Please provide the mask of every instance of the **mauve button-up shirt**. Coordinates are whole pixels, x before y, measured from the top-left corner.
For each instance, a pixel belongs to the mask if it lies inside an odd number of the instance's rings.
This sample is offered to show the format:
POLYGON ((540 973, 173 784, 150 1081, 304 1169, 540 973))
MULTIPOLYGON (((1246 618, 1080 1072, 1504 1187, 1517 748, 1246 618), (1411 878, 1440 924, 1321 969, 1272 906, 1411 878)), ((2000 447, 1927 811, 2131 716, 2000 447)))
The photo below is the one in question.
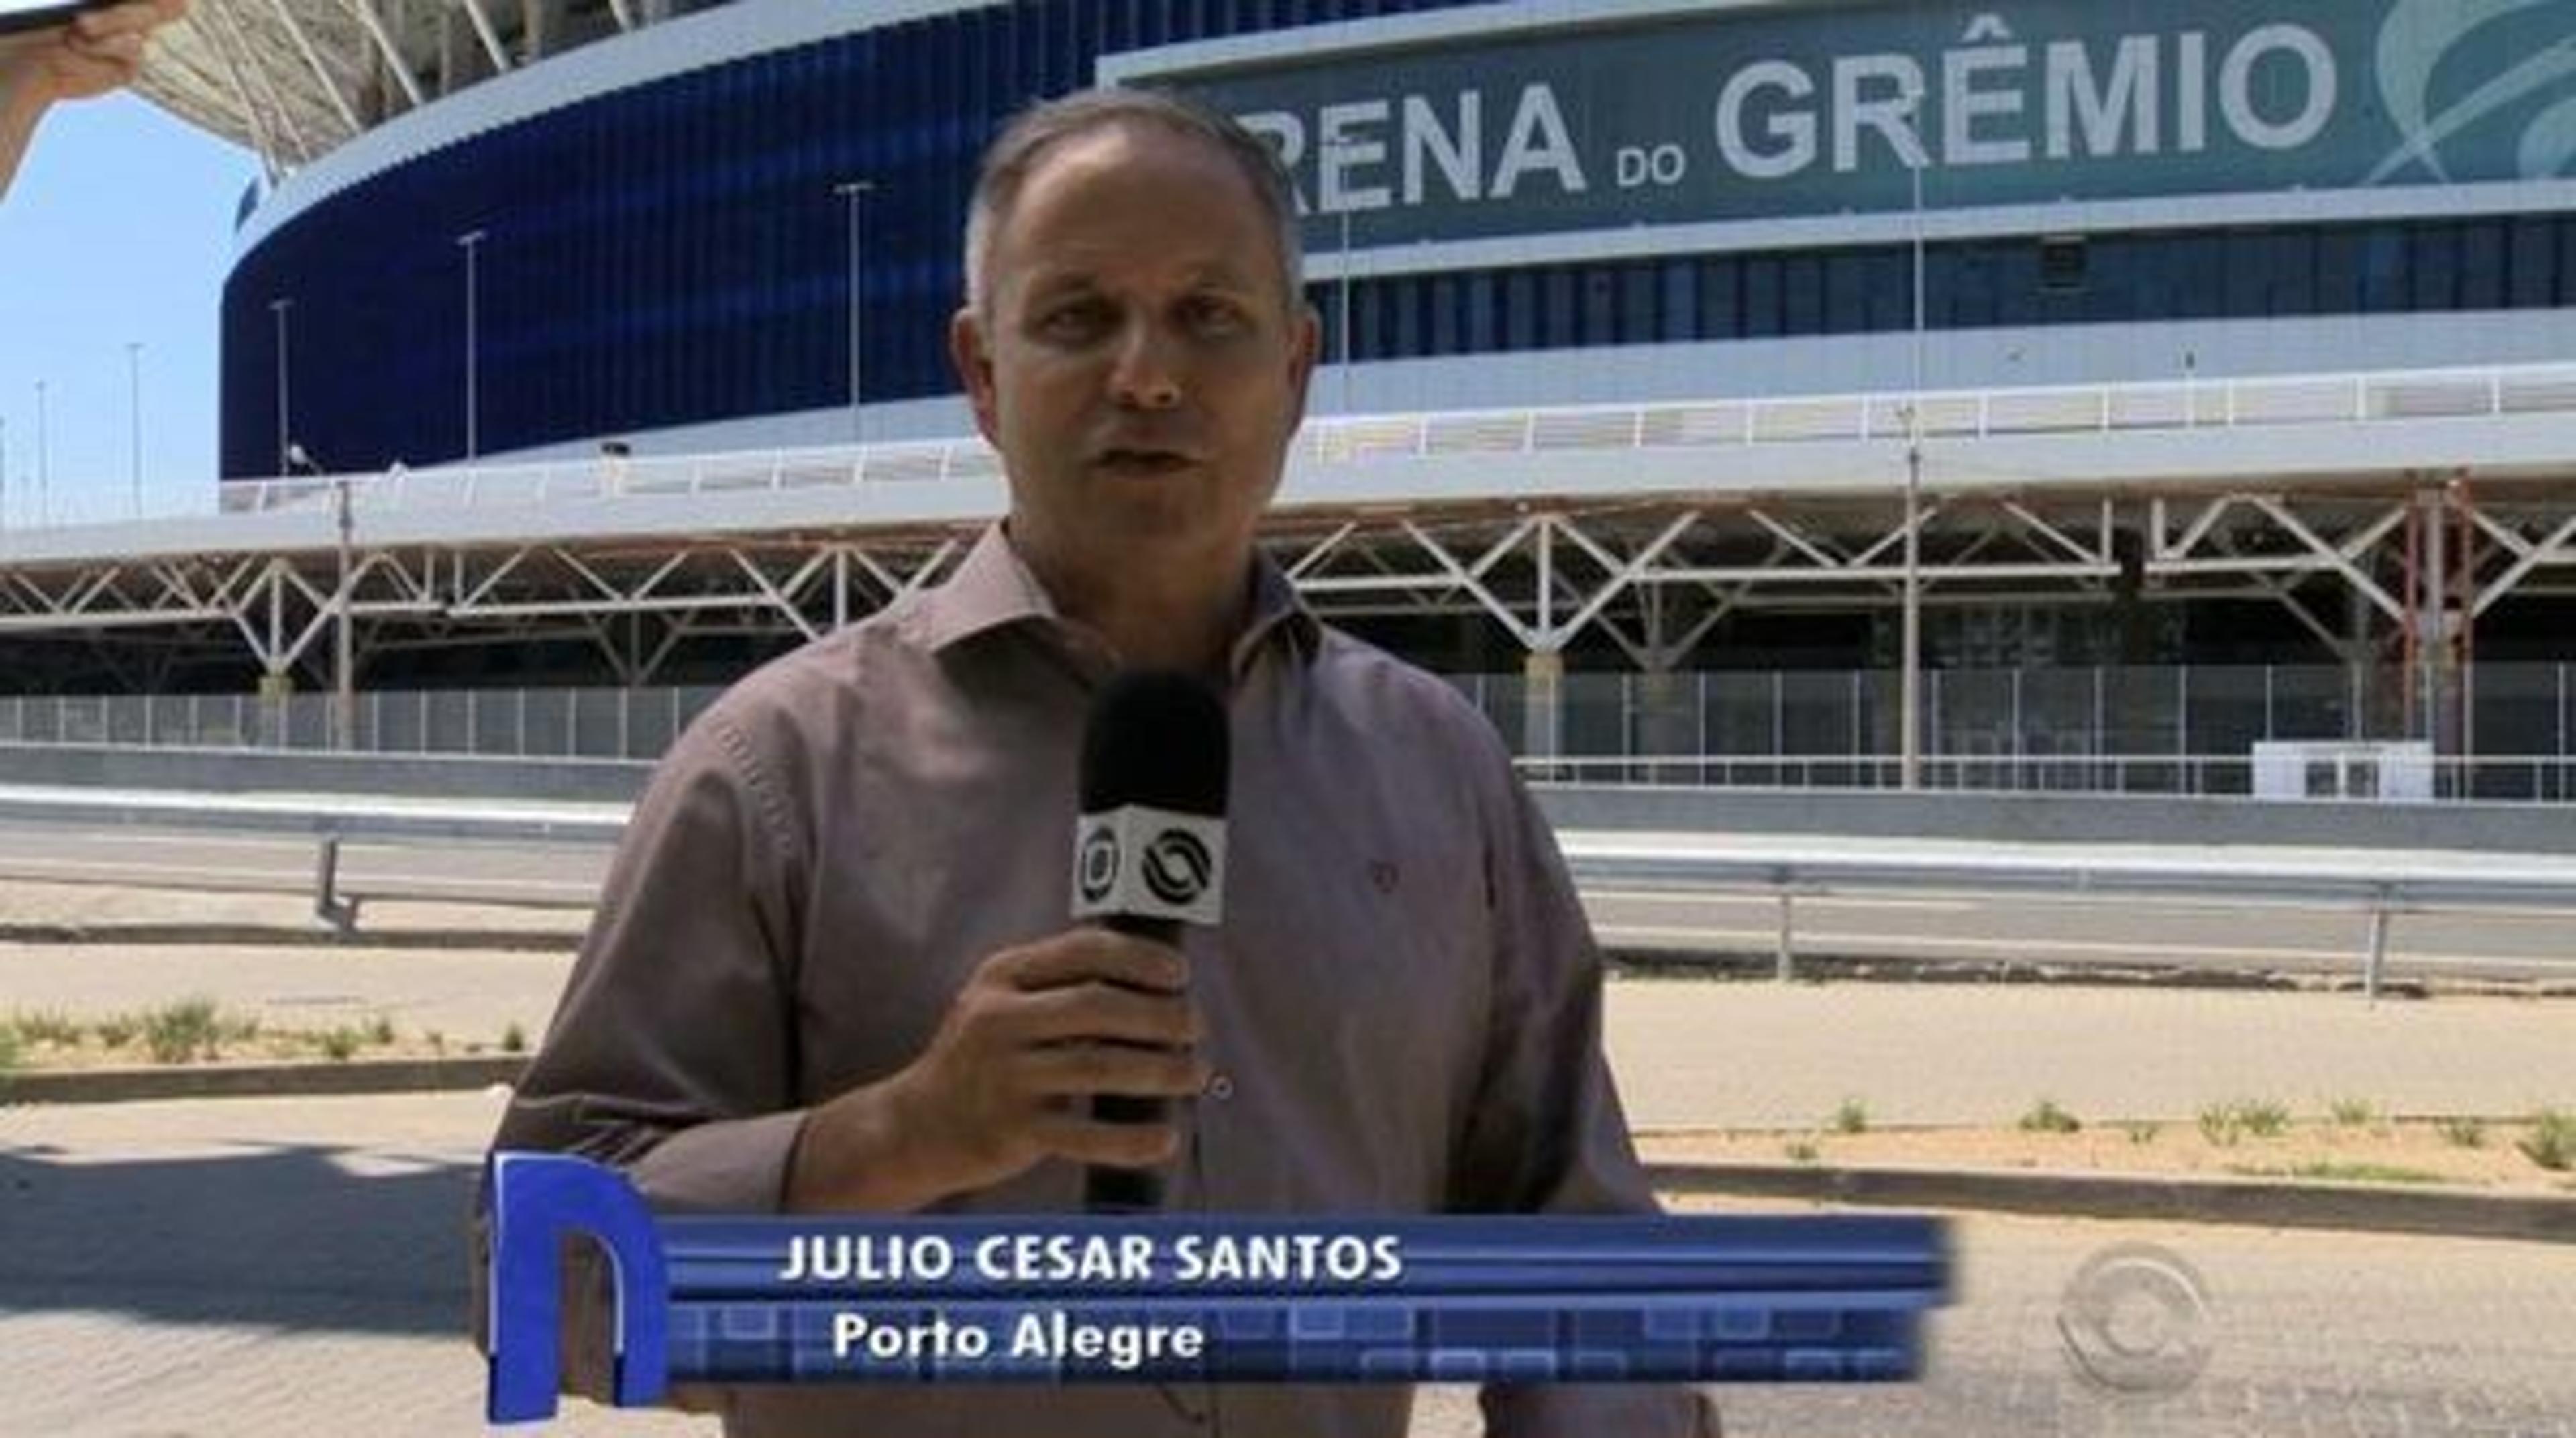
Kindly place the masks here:
MULTIPOLYGON (((634 815, 556 1017, 496 1136, 495 1146, 576 1152, 619 1165, 664 1211, 776 1212, 788 1157, 807 1106, 898 1071, 923 1051, 970 970, 993 953, 1067 928, 1079 747, 1089 699, 1111 665, 1102 640, 1061 618, 995 527, 947 583, 760 669, 698 718, 664 761, 634 815)), ((1559 855, 1483 718, 1443 683, 1315 622, 1266 563, 1231 664, 1229 845, 1221 925, 1184 938, 1213 1081, 1193 1104, 1166 1200, 1174 1210, 1240 1213, 1604 1212, 1651 1208, 1600 1047, 1600 964, 1559 855)), ((1388 1438, 1405 1432, 1410 1394, 1403 1386, 758 1386, 720 1390, 728 1435, 1045 1435, 1049 1438, 1388 1438)), ((1494 1434, 1651 1438, 1700 1432, 1701 1404, 1682 1388, 1491 1388, 1484 1400, 1494 1434)), ((938 1206, 962 1214, 1078 1210, 1082 1170, 1052 1162, 938 1206)))

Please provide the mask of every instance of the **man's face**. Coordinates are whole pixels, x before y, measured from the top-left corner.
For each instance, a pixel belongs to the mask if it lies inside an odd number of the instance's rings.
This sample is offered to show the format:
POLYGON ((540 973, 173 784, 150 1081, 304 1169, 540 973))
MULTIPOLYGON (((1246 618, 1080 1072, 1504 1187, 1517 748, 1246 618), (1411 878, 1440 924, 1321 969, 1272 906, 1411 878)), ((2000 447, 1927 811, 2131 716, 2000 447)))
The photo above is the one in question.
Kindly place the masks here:
POLYGON ((1318 343, 1313 315, 1282 292, 1277 239, 1250 183, 1214 145, 1151 123, 1127 123, 1060 142, 1044 154, 988 243, 984 313, 960 312, 952 326, 952 352, 983 433, 1004 458, 1011 486, 1013 539, 1044 573, 1110 581, 1138 564, 1230 565, 1248 558, 1258 520, 1278 482, 1286 445, 1299 421, 1318 343))

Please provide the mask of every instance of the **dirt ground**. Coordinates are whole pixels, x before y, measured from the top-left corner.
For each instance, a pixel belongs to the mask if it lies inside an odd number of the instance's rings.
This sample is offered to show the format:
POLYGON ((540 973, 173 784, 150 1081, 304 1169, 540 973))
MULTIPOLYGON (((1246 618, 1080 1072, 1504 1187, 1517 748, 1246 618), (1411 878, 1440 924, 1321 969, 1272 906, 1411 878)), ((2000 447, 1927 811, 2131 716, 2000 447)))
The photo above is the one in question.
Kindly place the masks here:
MULTIPOLYGON (((193 1064, 308 1062, 475 1057, 523 1050, 533 1040, 522 1032, 517 1050, 489 1037, 467 1040, 436 1034, 393 1032, 390 1039, 368 1023, 321 1028, 269 1028, 244 1033, 239 1017, 228 1014, 221 1022, 232 1027, 199 1040, 184 1060, 156 1056, 138 1022, 136 1035, 111 1046, 92 1023, 76 1040, 20 1038, 13 1068, 23 1072, 58 1072, 158 1066, 173 1062, 193 1064)), ((132 1015, 107 1018, 106 1023, 137 1022, 132 1015)), ((0 1015, 0 1026, 11 1022, 8 1016, 0 1015)))
POLYGON ((2210 1177, 2237 1177, 2477 1188, 2485 1191, 2553 1194, 2576 1192, 2576 1170, 2544 1167, 2524 1146, 2549 1147, 2532 1116, 2482 1120, 2294 1119, 2274 1134, 2251 1134, 2215 1112, 2200 1123, 2087 1124, 2076 1132, 2038 1132, 2012 1128, 1889 1129, 1858 1132, 1701 1131, 1641 1134, 1639 1148, 1650 1162, 1807 1163, 1840 1167, 1905 1167, 2210 1177))

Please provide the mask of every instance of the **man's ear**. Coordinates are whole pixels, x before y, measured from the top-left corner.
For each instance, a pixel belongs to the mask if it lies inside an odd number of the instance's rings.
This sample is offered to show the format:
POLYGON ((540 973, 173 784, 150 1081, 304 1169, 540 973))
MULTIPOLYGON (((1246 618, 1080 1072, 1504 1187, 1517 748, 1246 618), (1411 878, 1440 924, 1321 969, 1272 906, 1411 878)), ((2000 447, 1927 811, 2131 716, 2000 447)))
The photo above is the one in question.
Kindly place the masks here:
POLYGON ((1305 416, 1311 379, 1319 361, 1321 345, 1321 320, 1318 312, 1312 304, 1301 304, 1293 321, 1293 337, 1289 361, 1291 368, 1289 379, 1294 399, 1294 419, 1301 421, 1305 416))
POLYGON ((979 429, 987 441, 999 447, 997 405, 989 343, 982 324, 971 305, 954 312, 949 327, 949 351, 952 364, 972 409, 979 429))

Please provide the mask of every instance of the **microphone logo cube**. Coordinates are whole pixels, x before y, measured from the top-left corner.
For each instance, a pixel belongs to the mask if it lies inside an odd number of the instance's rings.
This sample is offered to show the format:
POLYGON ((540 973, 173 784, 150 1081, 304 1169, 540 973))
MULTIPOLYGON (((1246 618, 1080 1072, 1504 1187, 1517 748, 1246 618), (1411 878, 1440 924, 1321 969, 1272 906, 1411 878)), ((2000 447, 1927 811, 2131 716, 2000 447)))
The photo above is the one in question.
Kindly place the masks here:
POLYGON ((1187 906, 1208 888, 1214 862, 1206 846, 1186 830, 1174 828, 1161 832, 1144 848, 1142 877, 1149 890, 1159 899, 1175 905, 1187 906))
POLYGON ((1076 892, 1078 905, 1089 906, 1105 903, 1114 891, 1119 869, 1119 841, 1114 829, 1105 824, 1082 835, 1077 854, 1076 892))
POLYGON ((1081 816, 1077 826, 1073 882, 1076 919, 1123 915, 1213 926, 1221 922, 1226 823, 1221 819, 1137 805, 1081 816))

